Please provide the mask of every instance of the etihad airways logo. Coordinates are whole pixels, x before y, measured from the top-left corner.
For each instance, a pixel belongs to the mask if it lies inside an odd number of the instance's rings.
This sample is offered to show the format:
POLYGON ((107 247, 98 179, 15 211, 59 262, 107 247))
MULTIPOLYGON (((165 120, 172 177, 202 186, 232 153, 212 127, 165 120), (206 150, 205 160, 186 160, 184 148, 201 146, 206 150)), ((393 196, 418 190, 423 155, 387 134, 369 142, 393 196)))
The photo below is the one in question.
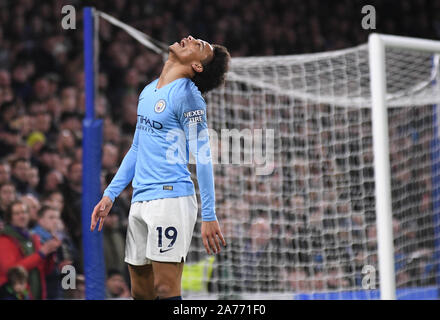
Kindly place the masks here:
POLYGON ((153 132, 153 129, 161 130, 163 127, 162 123, 158 122, 159 121, 152 120, 147 117, 141 115, 137 115, 138 121, 137 128, 143 130, 153 132))

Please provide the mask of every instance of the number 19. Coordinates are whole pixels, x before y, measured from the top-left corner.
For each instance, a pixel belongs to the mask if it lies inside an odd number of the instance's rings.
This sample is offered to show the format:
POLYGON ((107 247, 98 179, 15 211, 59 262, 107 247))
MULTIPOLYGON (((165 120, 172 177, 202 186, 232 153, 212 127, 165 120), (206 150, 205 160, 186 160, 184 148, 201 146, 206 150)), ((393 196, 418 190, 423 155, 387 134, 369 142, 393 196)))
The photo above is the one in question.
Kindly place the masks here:
MULTIPOLYGON (((176 228, 172 227, 169 227, 165 229, 165 237, 170 240, 172 240, 168 246, 168 247, 172 247, 174 244, 177 238, 177 232, 176 228)), ((158 232, 158 247, 162 247, 162 227, 157 227, 156 229, 158 232)))

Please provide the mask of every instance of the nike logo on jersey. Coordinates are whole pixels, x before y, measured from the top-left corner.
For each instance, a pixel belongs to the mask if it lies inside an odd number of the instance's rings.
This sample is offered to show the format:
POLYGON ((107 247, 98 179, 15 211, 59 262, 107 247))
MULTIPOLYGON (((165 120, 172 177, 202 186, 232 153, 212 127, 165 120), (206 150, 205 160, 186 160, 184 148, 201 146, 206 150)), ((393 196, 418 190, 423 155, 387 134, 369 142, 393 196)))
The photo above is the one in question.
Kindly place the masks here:
POLYGON ((168 249, 164 249, 166 250, 160 249, 160 251, 159 249, 160 253, 164 253, 173 249, 175 248, 170 248, 168 249))

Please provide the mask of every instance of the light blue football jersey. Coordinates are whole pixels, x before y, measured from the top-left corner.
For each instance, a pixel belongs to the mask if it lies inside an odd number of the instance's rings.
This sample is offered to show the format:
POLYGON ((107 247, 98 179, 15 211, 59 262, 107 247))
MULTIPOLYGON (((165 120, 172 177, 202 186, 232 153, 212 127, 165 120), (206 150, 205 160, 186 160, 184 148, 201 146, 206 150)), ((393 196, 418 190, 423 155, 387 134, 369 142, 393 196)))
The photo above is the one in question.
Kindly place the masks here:
POLYGON ((123 160, 114 178, 104 192, 104 196, 108 196, 113 201, 132 180, 133 190, 132 203, 142 201, 191 195, 196 192, 187 167, 190 151, 196 161, 197 178, 200 191, 203 221, 211 221, 216 220, 215 205, 215 193, 212 161, 207 130, 206 103, 196 85, 189 78, 179 78, 159 89, 156 89, 158 78, 144 88, 139 97, 136 128, 132 145, 123 160))

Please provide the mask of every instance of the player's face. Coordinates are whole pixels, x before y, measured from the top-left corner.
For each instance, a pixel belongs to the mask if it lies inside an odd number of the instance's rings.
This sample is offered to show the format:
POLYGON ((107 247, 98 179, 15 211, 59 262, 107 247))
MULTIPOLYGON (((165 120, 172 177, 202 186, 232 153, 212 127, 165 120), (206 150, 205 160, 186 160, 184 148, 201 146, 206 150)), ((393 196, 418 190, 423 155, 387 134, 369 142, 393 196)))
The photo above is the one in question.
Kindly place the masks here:
MULTIPOLYGON (((196 39, 191 36, 187 36, 189 37, 183 38, 180 42, 176 42, 169 47, 171 53, 172 53, 179 59, 181 63, 193 66, 194 64, 198 64, 202 66, 206 65, 212 60, 213 56, 213 47, 209 43, 205 41, 200 39, 196 39)), ((199 71, 198 69, 195 71, 199 71)))

